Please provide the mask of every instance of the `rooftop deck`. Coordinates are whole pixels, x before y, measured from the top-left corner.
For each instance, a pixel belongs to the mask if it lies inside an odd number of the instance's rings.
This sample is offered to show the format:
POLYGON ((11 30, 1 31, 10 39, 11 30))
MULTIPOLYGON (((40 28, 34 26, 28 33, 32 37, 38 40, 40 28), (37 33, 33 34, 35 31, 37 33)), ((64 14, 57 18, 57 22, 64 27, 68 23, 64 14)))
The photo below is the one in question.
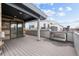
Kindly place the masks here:
POLYGON ((76 54, 76 53, 72 44, 71 43, 67 43, 52 41, 48 39, 42 38, 41 37, 41 41, 37 41, 37 37, 35 36, 30 36, 26 35, 25 37, 14 39, 6 41, 5 40, 5 45, 4 54, 3 52, 2 56, 75 56, 76 54))

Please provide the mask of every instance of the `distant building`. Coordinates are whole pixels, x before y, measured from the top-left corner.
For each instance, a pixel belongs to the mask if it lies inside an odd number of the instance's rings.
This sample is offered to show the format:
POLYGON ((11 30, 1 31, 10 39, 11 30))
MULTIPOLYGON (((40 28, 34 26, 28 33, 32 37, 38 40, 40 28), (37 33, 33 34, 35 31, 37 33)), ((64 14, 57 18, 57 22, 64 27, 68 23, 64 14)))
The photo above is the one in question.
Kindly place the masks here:
MULTIPOLYGON (((40 23, 41 30, 44 30, 42 29, 47 30, 51 29, 53 31, 63 31, 63 26, 62 26, 56 22, 51 20, 41 20, 40 23)), ((26 29, 29 30, 36 30, 37 28, 37 21, 34 21, 26 23, 26 29)))
POLYGON ((65 27, 64 26, 63 31, 70 31, 70 26, 66 26, 68 27, 65 27))
POLYGON ((79 28, 72 28, 69 30, 74 31, 75 31, 79 32, 79 28))

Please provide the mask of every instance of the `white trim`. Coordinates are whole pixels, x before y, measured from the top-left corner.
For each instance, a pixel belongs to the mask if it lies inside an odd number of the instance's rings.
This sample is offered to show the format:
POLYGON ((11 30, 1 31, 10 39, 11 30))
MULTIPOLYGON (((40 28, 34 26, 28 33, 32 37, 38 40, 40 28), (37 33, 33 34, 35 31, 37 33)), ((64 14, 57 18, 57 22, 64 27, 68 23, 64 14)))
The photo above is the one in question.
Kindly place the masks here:
POLYGON ((43 12, 33 4, 31 3, 21 3, 31 9, 40 15, 45 18, 48 16, 43 13, 45 12, 43 12))

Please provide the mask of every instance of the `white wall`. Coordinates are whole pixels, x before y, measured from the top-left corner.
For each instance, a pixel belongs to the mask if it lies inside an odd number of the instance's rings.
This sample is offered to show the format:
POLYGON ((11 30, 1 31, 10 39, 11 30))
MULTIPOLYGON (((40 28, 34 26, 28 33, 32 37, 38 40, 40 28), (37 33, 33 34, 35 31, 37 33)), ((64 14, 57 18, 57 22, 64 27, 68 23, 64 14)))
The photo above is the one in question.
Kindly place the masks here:
POLYGON ((72 32, 67 32, 67 40, 71 42, 74 42, 74 33, 72 32))
POLYGON ((42 30, 40 31, 41 37, 47 38, 50 38, 50 32, 46 30, 42 30))
POLYGON ((60 26, 56 24, 52 26, 56 26, 58 29, 57 31, 63 31, 63 27, 60 26))
POLYGON ((74 33, 74 46, 77 54, 79 57, 79 33, 74 33))

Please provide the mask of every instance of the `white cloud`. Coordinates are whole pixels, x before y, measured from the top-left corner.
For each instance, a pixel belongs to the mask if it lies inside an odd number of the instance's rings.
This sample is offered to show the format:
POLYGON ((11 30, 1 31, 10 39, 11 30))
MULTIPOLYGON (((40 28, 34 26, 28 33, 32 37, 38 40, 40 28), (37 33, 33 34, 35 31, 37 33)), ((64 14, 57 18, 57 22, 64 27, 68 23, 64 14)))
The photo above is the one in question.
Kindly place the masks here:
POLYGON ((70 24, 71 28, 79 28, 78 24, 79 26, 79 23, 75 23, 77 22, 73 23, 70 24))
POLYGON ((62 11, 63 11, 63 7, 61 7, 57 10, 62 11))
POLYGON ((40 9, 40 4, 35 4, 36 7, 40 9))
POLYGON ((52 15, 56 14, 56 12, 52 10, 43 10, 47 16, 54 16, 52 15))
POLYGON ((47 20, 56 20, 52 17, 48 17, 47 20))
POLYGON ((72 11, 72 8, 70 7, 66 7, 67 11, 72 11))
POLYGON ((65 21, 61 21, 60 23, 64 26, 68 26, 68 25, 72 28, 79 28, 79 18, 77 19, 72 19, 65 21))
POLYGON ((65 16, 66 15, 65 12, 59 12, 58 15, 61 16, 65 16))
POLYGON ((79 28, 79 19, 74 19, 74 20, 70 22, 71 27, 74 28, 79 28))
POLYGON ((55 3, 50 3, 51 6, 55 5, 53 4, 55 3))

